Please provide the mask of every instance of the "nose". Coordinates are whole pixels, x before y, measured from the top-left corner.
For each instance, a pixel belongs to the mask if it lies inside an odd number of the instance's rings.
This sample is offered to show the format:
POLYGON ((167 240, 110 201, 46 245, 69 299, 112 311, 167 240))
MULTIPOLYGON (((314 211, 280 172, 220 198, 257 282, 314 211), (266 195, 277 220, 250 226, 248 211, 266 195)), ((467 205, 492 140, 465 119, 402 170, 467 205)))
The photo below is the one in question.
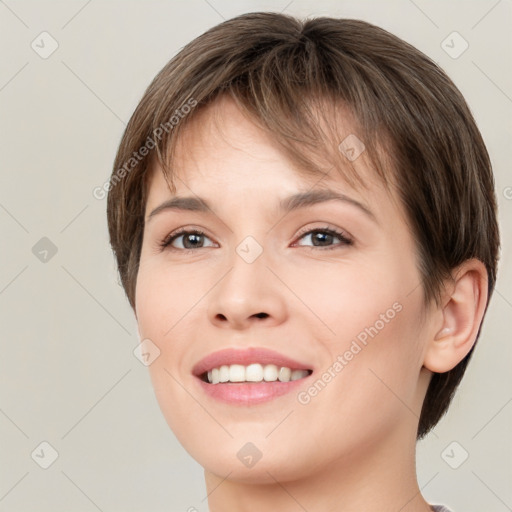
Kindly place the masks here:
POLYGON ((255 325, 275 326, 281 324, 285 319, 287 314, 283 286, 281 282, 276 278, 275 273, 269 270, 264 253, 250 264, 236 253, 230 261, 232 266, 217 283, 209 294, 208 315, 210 321, 218 327, 243 330, 255 325))

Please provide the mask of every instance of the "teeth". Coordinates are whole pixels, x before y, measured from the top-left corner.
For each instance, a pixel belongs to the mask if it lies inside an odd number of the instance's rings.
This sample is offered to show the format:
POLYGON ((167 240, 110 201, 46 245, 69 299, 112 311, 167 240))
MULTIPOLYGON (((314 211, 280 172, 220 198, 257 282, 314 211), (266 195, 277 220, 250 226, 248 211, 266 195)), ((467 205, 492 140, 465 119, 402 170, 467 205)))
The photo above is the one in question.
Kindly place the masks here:
POLYGON ((244 366, 236 364, 234 364, 229 366, 229 381, 234 382, 243 382, 245 379, 245 370, 244 366))
MULTIPOLYGON (((259 364, 249 364, 245 369, 245 380, 251 382, 261 382, 263 379, 263 367, 259 364)), ((244 368, 242 365, 242 370, 244 368)))
POLYGON ((287 382, 297 380, 306 377, 311 373, 307 370, 293 370, 287 367, 279 367, 273 364, 263 365, 256 363, 246 366, 238 364, 227 365, 223 365, 219 368, 214 368, 207 372, 207 376, 208 382, 213 384, 229 382, 273 382, 278 380, 282 382, 287 382))
POLYGON ((220 367, 219 372, 219 380, 221 383, 228 382, 230 378, 230 374, 229 367, 230 366, 224 365, 220 367))
POLYGON ((276 381, 278 378, 278 368, 276 365, 272 364, 267 364, 263 369, 263 379, 266 381, 276 381))
POLYGON ((309 375, 309 372, 306 370, 292 370, 291 373, 290 380, 292 381, 297 380, 309 375))
POLYGON ((286 382, 290 381, 291 375, 291 369, 287 367, 281 367, 280 372, 279 370, 279 375, 278 379, 282 382, 286 382))

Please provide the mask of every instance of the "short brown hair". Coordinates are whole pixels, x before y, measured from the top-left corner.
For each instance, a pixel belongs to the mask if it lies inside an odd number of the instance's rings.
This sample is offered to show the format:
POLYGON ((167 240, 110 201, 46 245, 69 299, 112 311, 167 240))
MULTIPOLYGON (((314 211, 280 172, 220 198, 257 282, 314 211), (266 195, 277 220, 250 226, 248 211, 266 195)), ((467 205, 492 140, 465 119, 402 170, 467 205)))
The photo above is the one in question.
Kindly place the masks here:
MULTIPOLYGON (((415 238, 425 301, 438 303, 443 282, 460 263, 472 258, 481 259, 488 271, 488 301, 495 286, 499 246, 494 180, 490 160, 479 130, 461 93, 443 71, 423 53, 387 31, 363 21, 322 17, 303 20, 277 13, 250 13, 226 21, 212 28, 184 47, 154 78, 132 116, 120 143, 110 181, 107 210, 110 242, 116 257, 121 281, 131 305, 135 310, 135 288, 143 236, 147 192, 145 178, 155 155, 163 168, 171 190, 175 191, 172 182, 172 157, 178 135, 192 117, 222 94, 227 94, 262 127, 272 134, 289 157, 306 173, 318 173, 321 154, 336 158, 333 150, 340 141, 326 135, 320 126, 330 126, 339 108, 347 108, 357 123, 357 136, 363 140, 376 172, 387 185, 392 174, 415 238), (331 108, 311 108, 323 101, 331 108), (383 169, 387 167, 393 169, 387 176, 383 169)), ((474 349, 456 367, 445 373, 433 375, 423 404, 417 435, 420 439, 435 425, 446 411, 474 349)), ((353 169, 344 177, 359 179, 353 169)))

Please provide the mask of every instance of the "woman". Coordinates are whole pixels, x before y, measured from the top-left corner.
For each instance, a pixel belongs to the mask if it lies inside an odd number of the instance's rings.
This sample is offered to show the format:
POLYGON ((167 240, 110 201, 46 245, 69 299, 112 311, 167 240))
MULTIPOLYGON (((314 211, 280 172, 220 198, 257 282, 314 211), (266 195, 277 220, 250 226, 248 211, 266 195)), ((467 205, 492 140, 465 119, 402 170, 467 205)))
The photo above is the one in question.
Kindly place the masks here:
POLYGON ((109 233, 125 291, 136 316, 141 342, 159 404, 170 427, 189 454, 204 467, 211 512, 270 510, 415 512, 448 509, 427 503, 419 490, 415 469, 415 445, 444 415, 473 351, 495 282, 499 243, 492 170, 485 146, 465 101, 450 79, 425 55, 388 32, 362 21, 322 18, 303 21, 276 13, 252 13, 228 20, 195 39, 165 66, 144 94, 123 135, 108 188, 109 233))

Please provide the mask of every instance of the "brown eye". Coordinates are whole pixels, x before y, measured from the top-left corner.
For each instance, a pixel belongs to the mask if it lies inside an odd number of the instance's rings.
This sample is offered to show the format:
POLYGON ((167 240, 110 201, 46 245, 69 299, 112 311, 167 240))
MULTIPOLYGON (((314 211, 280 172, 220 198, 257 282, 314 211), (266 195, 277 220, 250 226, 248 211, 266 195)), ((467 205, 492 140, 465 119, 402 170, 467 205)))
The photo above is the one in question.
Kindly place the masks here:
POLYGON ((198 230, 183 230, 176 233, 173 233, 164 239, 161 244, 162 249, 164 249, 171 246, 172 249, 181 250, 192 250, 200 248, 207 247, 207 245, 204 245, 205 239, 209 240, 204 233, 198 230), (177 247, 174 244, 175 241, 181 240, 178 245, 182 245, 177 247))
MULTIPOLYGON (((311 230, 301 235, 300 239, 310 239, 313 245, 310 247, 319 247, 317 248, 325 247, 328 249, 333 249, 340 246, 351 245, 352 241, 343 233, 329 228, 317 229, 311 230), (340 243, 334 243, 336 239, 340 241, 340 243)), ((303 246, 306 244, 297 244, 303 246)))

